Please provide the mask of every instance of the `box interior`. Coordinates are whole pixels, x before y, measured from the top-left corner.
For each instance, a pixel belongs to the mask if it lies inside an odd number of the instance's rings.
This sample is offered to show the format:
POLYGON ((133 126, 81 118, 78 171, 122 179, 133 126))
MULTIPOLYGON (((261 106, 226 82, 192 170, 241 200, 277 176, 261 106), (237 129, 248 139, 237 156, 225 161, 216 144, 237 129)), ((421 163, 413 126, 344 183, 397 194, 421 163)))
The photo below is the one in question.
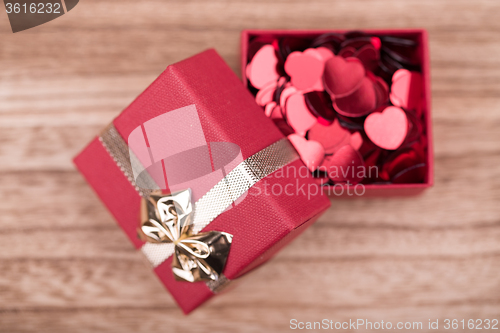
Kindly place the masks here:
MULTIPOLYGON (((423 122, 425 125, 425 136, 427 140, 426 158, 427 170, 423 183, 383 184, 364 184, 367 196, 376 195, 411 195, 419 193, 423 190, 433 185, 433 150, 431 116, 430 68, 430 62, 429 57, 427 32, 421 29, 397 30, 386 29, 384 30, 363 30, 362 32, 375 36, 391 36, 404 38, 414 40, 417 44, 413 55, 420 65, 423 84, 422 96, 423 114, 423 122)), ((245 68, 249 61, 248 56, 248 47, 250 42, 257 37, 271 40, 284 37, 297 37, 311 40, 325 33, 344 33, 352 31, 350 30, 245 30, 242 32, 241 45, 241 74, 244 85, 255 95, 257 90, 250 86, 245 72, 245 68)), ((352 188, 353 186, 344 185, 344 188, 352 188)))

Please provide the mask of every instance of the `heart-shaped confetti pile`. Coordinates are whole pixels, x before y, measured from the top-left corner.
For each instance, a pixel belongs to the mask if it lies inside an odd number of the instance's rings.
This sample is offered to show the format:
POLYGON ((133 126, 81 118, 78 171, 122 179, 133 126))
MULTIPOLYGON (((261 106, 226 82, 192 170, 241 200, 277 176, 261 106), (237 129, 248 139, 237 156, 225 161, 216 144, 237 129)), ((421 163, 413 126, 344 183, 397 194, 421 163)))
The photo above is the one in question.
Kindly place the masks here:
POLYGON ((344 34, 328 33, 314 37, 287 37, 259 36, 250 41, 247 57, 249 62, 244 70, 257 102, 268 116, 289 139, 310 171, 325 185, 332 184, 415 183, 424 182, 427 172, 426 158, 427 152, 426 131, 422 100, 423 82, 420 70, 417 40, 385 35, 377 36, 368 35, 362 32, 348 32, 344 34), (373 175, 367 171, 377 169, 373 175))

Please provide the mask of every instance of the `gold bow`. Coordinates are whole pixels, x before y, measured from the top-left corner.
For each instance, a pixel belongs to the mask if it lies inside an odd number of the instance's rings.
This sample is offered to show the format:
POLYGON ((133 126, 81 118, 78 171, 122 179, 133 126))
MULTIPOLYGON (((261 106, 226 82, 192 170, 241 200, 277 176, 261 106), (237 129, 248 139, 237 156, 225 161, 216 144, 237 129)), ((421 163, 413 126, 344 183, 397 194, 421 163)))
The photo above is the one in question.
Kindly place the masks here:
POLYGON ((232 240, 232 235, 223 232, 213 231, 192 234, 193 225, 192 221, 193 211, 191 200, 191 189, 176 193, 165 195, 158 191, 153 192, 148 198, 142 198, 141 205, 141 221, 140 234, 145 241, 153 243, 173 243, 175 247, 175 252, 173 257, 172 268, 176 280, 192 282, 218 280, 225 266, 232 240))

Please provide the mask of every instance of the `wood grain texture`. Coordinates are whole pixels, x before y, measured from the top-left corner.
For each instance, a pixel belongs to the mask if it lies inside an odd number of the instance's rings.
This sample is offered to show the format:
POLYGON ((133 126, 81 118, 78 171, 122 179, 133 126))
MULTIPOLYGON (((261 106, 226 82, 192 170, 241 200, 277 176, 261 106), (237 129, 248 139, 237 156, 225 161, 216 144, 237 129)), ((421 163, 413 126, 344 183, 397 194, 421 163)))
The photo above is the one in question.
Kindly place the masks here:
POLYGON ((315 0, 244 1, 216 0, 134 1, 84 0, 67 15, 36 28, 12 35, 4 10, 0 15, 0 332, 235 332, 289 331, 290 318, 304 321, 364 319, 374 321, 422 321, 424 333, 429 319, 500 318, 500 76, 500 3, 496 0, 413 0, 337 1, 315 0), (213 46, 239 74, 239 33, 244 28, 331 29, 423 27, 429 30, 431 55, 436 186, 420 196, 411 198, 332 200, 332 207, 321 219, 268 264, 238 282, 232 291, 222 294, 185 318, 71 163, 73 156, 170 64, 213 46))

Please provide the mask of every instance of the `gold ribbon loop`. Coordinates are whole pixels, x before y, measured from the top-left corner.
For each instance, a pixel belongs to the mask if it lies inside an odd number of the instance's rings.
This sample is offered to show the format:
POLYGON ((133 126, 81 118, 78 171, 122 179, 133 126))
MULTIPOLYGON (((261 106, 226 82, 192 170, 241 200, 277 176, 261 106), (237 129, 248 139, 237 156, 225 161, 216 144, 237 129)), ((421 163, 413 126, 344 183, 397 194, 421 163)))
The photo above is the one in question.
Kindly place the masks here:
POLYGON ((139 233, 145 241, 152 243, 173 243, 175 247, 175 252, 172 263, 173 272, 176 279, 190 282, 203 281, 216 281, 222 273, 228 256, 232 240, 232 235, 223 232, 213 231, 194 234, 192 221, 193 209, 191 202, 191 192, 189 188, 188 190, 166 195, 157 190, 148 197, 141 200, 141 225, 139 233))

